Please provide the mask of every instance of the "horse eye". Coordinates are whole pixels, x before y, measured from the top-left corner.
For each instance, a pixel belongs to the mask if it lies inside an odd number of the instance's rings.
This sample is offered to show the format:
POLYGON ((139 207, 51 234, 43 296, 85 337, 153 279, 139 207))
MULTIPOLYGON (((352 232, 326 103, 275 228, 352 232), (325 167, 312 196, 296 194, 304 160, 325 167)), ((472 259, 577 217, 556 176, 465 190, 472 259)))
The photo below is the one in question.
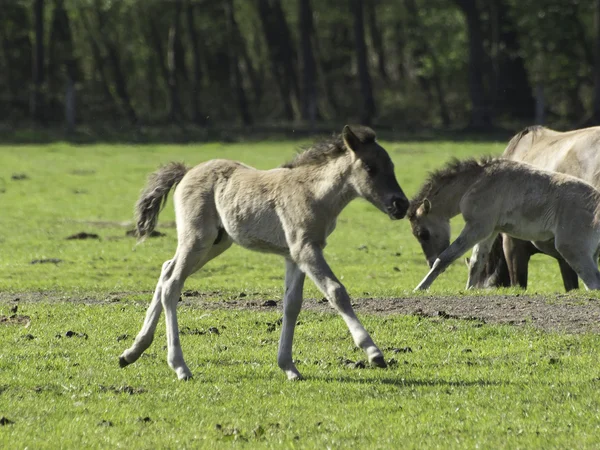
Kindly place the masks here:
POLYGON ((423 230, 418 233, 418 235, 419 239, 423 241, 428 241, 430 238, 430 234, 428 230, 423 230))

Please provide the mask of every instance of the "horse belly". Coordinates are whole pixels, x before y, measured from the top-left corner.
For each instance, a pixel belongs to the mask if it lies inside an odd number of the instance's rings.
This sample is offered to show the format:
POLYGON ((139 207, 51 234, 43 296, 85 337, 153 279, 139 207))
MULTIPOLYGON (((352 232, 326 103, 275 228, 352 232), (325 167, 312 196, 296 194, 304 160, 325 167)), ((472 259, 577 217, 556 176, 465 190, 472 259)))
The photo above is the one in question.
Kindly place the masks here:
POLYGON ((220 212, 221 219, 223 226, 233 241, 237 244, 243 247, 251 250, 287 256, 289 252, 284 232, 276 213, 273 211, 253 211, 252 209, 238 210, 236 211, 224 211, 220 212))
POLYGON ((518 224, 514 223, 505 223, 497 229, 499 231, 515 238, 527 241, 546 241, 554 238, 554 234, 552 230, 541 227, 537 224, 526 224, 522 223, 518 224))

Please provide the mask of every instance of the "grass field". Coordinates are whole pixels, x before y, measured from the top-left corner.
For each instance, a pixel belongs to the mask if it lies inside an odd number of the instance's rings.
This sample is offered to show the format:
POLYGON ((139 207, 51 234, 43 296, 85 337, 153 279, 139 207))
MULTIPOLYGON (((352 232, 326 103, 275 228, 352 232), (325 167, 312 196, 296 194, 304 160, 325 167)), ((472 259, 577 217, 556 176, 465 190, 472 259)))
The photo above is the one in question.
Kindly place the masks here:
MULTIPOLYGON (((137 333, 163 261, 172 256, 176 243, 171 201, 161 215, 158 229, 167 235, 138 245, 125 232, 131 228, 132 207, 148 173, 166 161, 181 160, 191 165, 212 158, 234 158, 260 168, 272 168, 291 158, 299 142, 270 142, 194 145, 49 145, 0 148, 0 417, 1 448, 183 448, 244 446, 257 447, 472 448, 597 448, 600 443, 600 372, 597 365, 600 337, 593 333, 573 334, 463 320, 396 315, 361 315, 362 320, 391 363, 387 370, 362 368, 363 354, 354 348, 342 320, 333 314, 312 311, 301 314, 295 343, 295 358, 307 381, 288 384, 275 363, 280 313, 271 310, 203 309, 187 297, 180 307, 183 350, 195 378, 189 383, 178 382, 166 363, 164 324, 160 324, 154 344, 136 364, 120 370, 116 358, 137 333), (68 236, 81 232, 98 234, 99 239, 67 240, 68 236), (53 258, 60 262, 32 263, 53 258)), ((343 212, 325 253, 333 269, 354 297, 407 297, 428 269, 407 221, 392 221, 364 201, 355 201, 343 212)), ((243 299, 258 302, 282 298, 283 262, 278 258, 234 247, 189 280, 185 289, 199 292, 207 301, 243 299)), ((398 180, 408 196, 414 193, 427 172, 452 157, 501 153, 503 143, 447 142, 383 142, 395 161, 398 180)), ((563 289, 554 260, 535 256, 530 271, 530 292, 552 296, 563 289)), ((490 291, 463 293, 467 268, 458 262, 437 280, 428 295, 447 296, 476 295, 484 303, 490 291)), ((584 291, 569 297, 572 301, 597 296, 584 291)), ((309 282, 306 297, 322 297, 309 282)), ((461 228, 460 218, 453 223, 454 234, 461 228)), ((520 295, 517 290, 504 290, 503 295, 520 295)))

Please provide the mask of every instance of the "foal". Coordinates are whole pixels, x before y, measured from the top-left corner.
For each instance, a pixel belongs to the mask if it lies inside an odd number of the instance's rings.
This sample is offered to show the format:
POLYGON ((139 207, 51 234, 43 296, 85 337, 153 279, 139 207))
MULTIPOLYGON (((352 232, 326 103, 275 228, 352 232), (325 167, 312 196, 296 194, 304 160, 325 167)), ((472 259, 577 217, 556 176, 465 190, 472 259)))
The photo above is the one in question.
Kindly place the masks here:
MULTIPOLYGON (((563 173, 577 177, 597 188, 600 188, 600 126, 561 132, 537 125, 525 128, 511 139, 501 157, 507 159, 527 163, 542 169, 563 173)), ((528 275, 528 265, 531 255, 539 253, 541 249, 537 248, 529 241, 524 241, 505 235, 499 235, 494 246, 499 247, 499 251, 490 253, 487 263, 488 272, 480 279, 474 280, 474 285, 478 287, 496 286, 500 284, 527 287, 528 275)), ((550 242, 543 251, 549 255, 557 258, 566 292, 579 287, 577 275, 554 249, 554 245, 550 242)))
POLYGON ((502 159, 485 158, 480 160, 453 161, 444 168, 432 173, 412 202, 408 212, 414 236, 419 240, 431 269, 415 290, 427 289, 447 266, 479 242, 478 251, 473 253, 470 262, 468 288, 472 287, 472 280, 479 279, 488 254, 499 232, 524 240, 533 241, 534 245, 544 248, 553 238, 555 249, 577 273, 589 289, 600 289, 600 273, 597 266, 600 240, 600 217, 598 207, 600 203, 600 192, 590 185, 572 176, 537 169, 530 165, 502 159), (461 213, 465 218, 465 226, 458 238, 449 246, 450 232, 449 219, 461 213))
POLYGON ((292 359, 292 344, 295 325, 301 307, 303 286, 307 274, 344 319, 357 346, 365 351, 371 364, 380 367, 386 367, 383 355, 354 313, 346 289, 335 276, 325 260, 323 253, 327 238, 335 228, 337 216, 350 201, 361 196, 393 219, 401 219, 406 213, 409 203, 395 177, 393 164, 388 154, 376 141, 375 133, 370 128, 345 126, 341 135, 329 141, 318 144, 300 154, 291 162, 275 169, 263 171, 230 160, 211 160, 190 169, 181 164, 171 163, 152 174, 136 205, 137 231, 142 240, 154 230, 159 212, 171 188, 178 183, 174 196, 178 242, 175 257, 165 262, 143 325, 132 346, 121 355, 119 364, 123 367, 136 361, 151 343, 161 311, 165 309, 169 365, 181 380, 193 376, 184 360, 179 338, 176 308, 185 279, 229 248, 234 242, 248 249, 280 255, 286 260, 284 311, 277 363, 291 381, 302 378, 292 359))

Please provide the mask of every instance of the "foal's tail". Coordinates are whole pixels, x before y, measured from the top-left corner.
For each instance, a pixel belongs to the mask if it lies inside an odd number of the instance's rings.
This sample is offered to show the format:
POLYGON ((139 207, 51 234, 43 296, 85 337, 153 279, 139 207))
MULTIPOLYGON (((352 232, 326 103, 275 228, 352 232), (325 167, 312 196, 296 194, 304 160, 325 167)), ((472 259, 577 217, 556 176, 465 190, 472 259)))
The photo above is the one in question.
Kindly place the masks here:
POLYGON ((153 231, 156 225, 159 213, 166 203, 169 191, 182 180, 189 169, 183 163, 175 162, 171 162, 161 167, 155 172, 149 175, 147 184, 142 193, 135 206, 136 233, 139 241, 143 241, 153 231))

